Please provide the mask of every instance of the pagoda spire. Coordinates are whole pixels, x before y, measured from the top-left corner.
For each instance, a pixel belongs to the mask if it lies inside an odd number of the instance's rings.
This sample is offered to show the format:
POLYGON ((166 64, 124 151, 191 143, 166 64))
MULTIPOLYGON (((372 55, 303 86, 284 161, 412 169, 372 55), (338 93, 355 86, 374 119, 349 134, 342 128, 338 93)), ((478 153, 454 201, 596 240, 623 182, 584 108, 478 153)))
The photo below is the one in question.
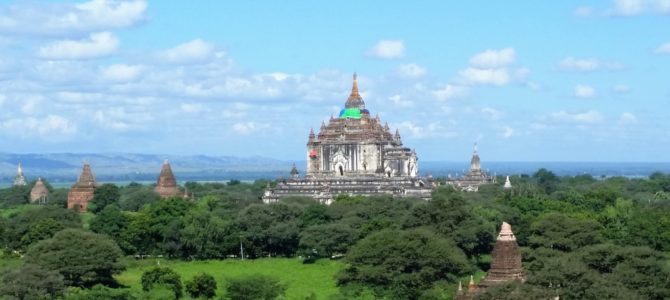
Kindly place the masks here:
POLYGON ((472 274, 470 277, 470 280, 468 286, 468 294, 473 294, 476 290, 477 287, 474 281, 473 276, 472 274))
POLYGON ((359 90, 357 80, 357 75, 355 72, 353 75, 353 80, 352 87, 350 95, 345 104, 345 108, 355 108, 364 109, 365 105, 359 92, 359 90))
POLYGON ((353 76, 353 81, 351 93, 349 97, 350 99, 353 98, 361 98, 359 93, 357 81, 357 73, 354 73, 353 76))
POLYGON ((15 186, 26 186, 27 184, 27 182, 23 173, 22 167, 20 162, 19 161, 17 168, 17 173, 14 179, 13 184, 15 186))

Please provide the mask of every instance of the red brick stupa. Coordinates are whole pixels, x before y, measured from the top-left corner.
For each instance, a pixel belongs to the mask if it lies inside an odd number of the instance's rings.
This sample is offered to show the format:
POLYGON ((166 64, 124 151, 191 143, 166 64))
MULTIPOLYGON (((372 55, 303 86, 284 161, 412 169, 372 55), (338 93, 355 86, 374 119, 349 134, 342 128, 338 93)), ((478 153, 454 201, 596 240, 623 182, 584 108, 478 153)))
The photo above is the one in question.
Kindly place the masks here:
POLYGON ((496 243, 492 252, 492 259, 490 267, 486 275, 476 287, 472 276, 467 291, 464 291, 460 283, 455 299, 458 300, 465 300, 474 299, 475 295, 482 292, 487 288, 495 285, 513 281, 525 282, 525 278, 520 251, 510 224, 503 222, 496 243))
POLYGON ((72 187, 68 194, 68 205, 67 203, 69 209, 74 209, 80 212, 86 212, 88 203, 92 200, 95 188, 96 188, 96 181, 94 176, 91 170, 90 164, 85 163, 83 167, 82 171, 76 183, 72 187))
POLYGON ((156 183, 155 192, 159 194, 162 198, 166 198, 178 195, 179 191, 177 184, 176 179, 172 171, 168 160, 165 160, 162 166, 162 168, 156 183))

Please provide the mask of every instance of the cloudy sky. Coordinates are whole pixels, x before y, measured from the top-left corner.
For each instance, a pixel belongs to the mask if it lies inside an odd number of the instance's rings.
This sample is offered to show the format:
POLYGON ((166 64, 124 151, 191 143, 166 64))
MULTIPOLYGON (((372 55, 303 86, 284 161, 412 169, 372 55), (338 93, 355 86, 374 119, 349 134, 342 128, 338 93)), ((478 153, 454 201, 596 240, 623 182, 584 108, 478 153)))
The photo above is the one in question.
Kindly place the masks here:
POLYGON ((669 161, 670 153, 670 0, 493 2, 489 1, 423 1, 409 5, 393 1, 264 1, 91 1, 0 1, 0 152, 127 152, 248 156, 257 155, 290 160, 304 159, 307 133, 340 109, 349 94, 352 72, 358 72, 360 89, 369 110, 400 131, 406 145, 416 149, 422 160, 468 161, 473 143, 478 141, 483 160, 508 161, 669 161))

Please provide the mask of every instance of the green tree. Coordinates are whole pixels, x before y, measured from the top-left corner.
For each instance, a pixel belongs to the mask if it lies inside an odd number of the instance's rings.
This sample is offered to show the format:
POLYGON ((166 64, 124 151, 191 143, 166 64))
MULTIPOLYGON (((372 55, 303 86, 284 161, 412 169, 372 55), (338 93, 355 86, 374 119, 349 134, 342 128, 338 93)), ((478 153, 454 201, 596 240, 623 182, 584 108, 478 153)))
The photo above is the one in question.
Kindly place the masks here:
POLYGON ((157 286, 165 286, 170 288, 177 299, 181 298, 183 295, 183 288, 180 275, 173 270, 169 268, 165 267, 156 267, 147 271, 142 274, 141 281, 142 287, 144 291, 149 291, 153 288, 157 286))
POLYGON ((89 289, 86 289, 74 287, 69 288, 64 296, 64 300, 134 300, 136 299, 128 288, 111 288, 101 285, 96 285, 89 289))
POLYGON ((573 251, 582 247, 599 243, 602 239, 600 232, 601 228, 600 223, 590 220, 582 220, 569 217, 559 213, 550 213, 540 217, 537 221, 531 224, 531 235, 529 238, 529 245, 534 248, 542 247, 567 252, 573 251))
POLYGON ((103 185, 95 189, 93 198, 89 206, 89 210, 94 213, 98 213, 104 209, 107 206, 111 204, 118 204, 120 197, 120 191, 118 187, 114 184, 103 184, 103 185))
POLYGON ((208 299, 213 298, 216 294, 217 285, 216 281, 212 275, 206 273, 202 273, 195 276, 189 281, 185 283, 186 290, 192 298, 204 298, 208 299))
POLYGON ((286 286, 280 283, 280 281, 271 276, 259 274, 253 274, 242 277, 230 279, 226 288, 226 298, 232 300, 274 300, 285 294, 286 286))
POLYGON ((340 223, 328 224, 311 226, 302 231, 300 235, 300 245, 301 251, 307 255, 319 257, 330 257, 336 254, 345 254, 350 246, 354 244, 357 239, 357 234, 349 225, 340 223))
POLYGON ((544 191, 548 195, 554 192, 557 188, 559 183, 560 183, 560 179, 552 172, 546 169, 542 168, 537 171, 537 172, 533 174, 533 178, 537 181, 537 183, 544 191))
POLYGON ((4 298, 2 299, 12 300, 16 299, 21 300, 44 299, 44 300, 57 298, 62 295, 65 289, 65 285, 63 281, 63 277, 57 272, 47 270, 37 265, 31 264, 26 264, 17 269, 9 271, 2 276, 2 285, 0 285, 0 293, 4 298))
POLYGON ((455 281, 459 275, 464 274, 472 270, 463 252, 457 247, 453 241, 442 238, 427 230, 418 229, 405 231, 395 230, 387 230, 375 233, 363 239, 350 249, 345 259, 350 264, 338 274, 338 285, 345 285, 353 283, 365 285, 377 290, 390 298, 417 299, 423 290, 427 289, 435 282, 439 280, 455 281))
POLYGON ((129 249, 130 247, 123 234, 130 222, 130 217, 120 210, 118 206, 114 204, 107 206, 90 221, 89 228, 92 231, 96 233, 104 234, 114 239, 124 252, 130 253, 129 249))
POLYGON ((55 233, 65 228, 81 228, 81 222, 80 215, 73 211, 58 207, 50 206, 39 206, 24 210, 11 217, 7 223, 5 231, 5 247, 11 250, 16 250, 23 251, 31 244, 42 239, 50 237, 55 233))
POLYGON ((180 198, 170 198, 146 206, 137 214, 133 215, 128 226, 123 234, 124 238, 132 247, 131 251, 141 254, 162 254, 174 257, 182 257, 181 248, 181 242, 178 235, 180 231, 184 226, 181 218, 192 208, 193 204, 180 198))
POLYGON ((122 256, 121 250, 109 237, 77 229, 66 229, 59 232, 52 238, 41 241, 29 248, 26 257, 26 263, 35 264, 51 271, 58 271, 63 277, 67 286, 91 286, 99 283, 104 284, 116 284, 113 275, 125 269, 119 260, 122 256))
POLYGON ((123 210, 130 211, 139 211, 145 206, 149 204, 155 203, 160 201, 160 196, 149 186, 145 186, 137 184, 124 187, 121 191, 121 197, 119 201, 119 205, 123 210))
POLYGON ((230 222, 227 222, 208 211, 197 209, 189 212, 184 218, 184 227, 180 233, 180 239, 189 255, 199 259, 216 258, 221 258, 225 257, 228 244, 226 239, 230 234, 229 230, 231 226, 230 222))

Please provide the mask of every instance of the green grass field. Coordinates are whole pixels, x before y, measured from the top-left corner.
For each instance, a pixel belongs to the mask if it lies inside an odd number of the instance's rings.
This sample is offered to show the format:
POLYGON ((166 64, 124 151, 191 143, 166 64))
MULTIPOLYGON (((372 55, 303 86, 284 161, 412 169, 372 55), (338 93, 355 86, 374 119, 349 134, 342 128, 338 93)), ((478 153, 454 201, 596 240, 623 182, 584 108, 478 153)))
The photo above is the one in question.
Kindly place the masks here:
POLYGON ((345 266, 341 262, 326 260, 320 260, 313 264, 303 264, 301 259, 274 258, 239 261, 234 259, 222 260, 192 261, 188 262, 172 260, 158 259, 135 260, 129 261, 127 270, 121 274, 115 276, 119 283, 128 286, 133 290, 139 292, 141 288, 140 278, 143 272, 159 264, 163 267, 169 267, 180 274, 183 282, 189 280, 195 275, 203 272, 211 274, 217 281, 218 286, 217 297, 224 294, 225 284, 228 279, 250 274, 263 274, 273 276, 287 286, 286 299, 303 299, 313 292, 319 299, 324 299, 338 292, 334 275, 345 266))

